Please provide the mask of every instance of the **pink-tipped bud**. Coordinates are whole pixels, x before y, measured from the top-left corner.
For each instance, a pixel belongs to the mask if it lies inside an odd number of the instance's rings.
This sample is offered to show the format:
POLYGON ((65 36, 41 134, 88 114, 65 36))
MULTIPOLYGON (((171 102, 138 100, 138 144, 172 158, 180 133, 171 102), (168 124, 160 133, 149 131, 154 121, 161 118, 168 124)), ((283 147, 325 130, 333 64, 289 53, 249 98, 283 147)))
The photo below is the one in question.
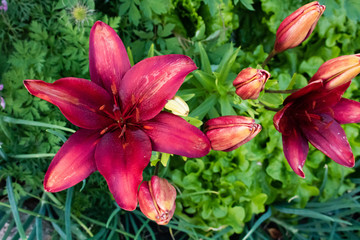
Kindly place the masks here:
POLYGON ((323 64, 320 67, 313 77, 309 80, 312 82, 318 80, 322 80, 324 85, 324 89, 331 90, 346 83, 350 81, 360 73, 360 54, 355 54, 353 55, 347 55, 338 57, 327 61, 323 64))
POLYGON ((160 225, 164 225, 168 224, 172 217, 175 211, 176 206, 175 202, 176 196, 176 191, 174 187, 165 179, 160 178, 156 176, 152 176, 151 180, 148 182, 145 181, 141 184, 138 195, 139 204, 141 212, 147 217, 155 222, 160 225))
POLYGON ((287 49, 293 48, 297 46, 307 39, 314 29, 320 17, 324 12, 326 7, 324 5, 320 5, 318 1, 314 1, 303 6, 298 9, 283 20, 278 29, 276 33, 276 39, 274 48, 275 52, 279 53, 287 49))
POLYGON ((261 125, 255 123, 254 119, 248 117, 240 116, 225 116, 211 119, 205 123, 205 133, 211 142, 211 146, 213 150, 224 151, 228 152, 233 150, 246 143, 256 136, 261 130, 261 125))
POLYGON ((243 69, 237 76, 233 82, 233 85, 236 89, 236 94, 241 98, 244 100, 247 99, 256 99, 258 98, 260 93, 263 89, 267 80, 271 77, 270 73, 264 70, 251 68, 249 67, 250 68, 243 69))

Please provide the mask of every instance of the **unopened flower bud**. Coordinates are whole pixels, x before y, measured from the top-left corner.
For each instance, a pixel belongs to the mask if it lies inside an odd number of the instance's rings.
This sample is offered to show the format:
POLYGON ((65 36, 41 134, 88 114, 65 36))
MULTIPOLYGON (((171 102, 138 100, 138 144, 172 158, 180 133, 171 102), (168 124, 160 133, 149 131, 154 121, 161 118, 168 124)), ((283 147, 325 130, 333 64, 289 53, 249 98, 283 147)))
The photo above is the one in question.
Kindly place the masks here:
POLYGON ((314 29, 320 17, 324 12, 326 7, 324 5, 320 5, 318 1, 314 1, 303 6, 298 9, 283 20, 278 29, 276 33, 276 39, 274 48, 275 52, 279 53, 287 49, 293 48, 297 46, 307 39, 314 29))
POLYGON ((353 55, 347 55, 338 57, 327 61, 323 64, 320 67, 313 77, 309 80, 312 82, 318 80, 322 80, 324 85, 324 89, 331 90, 346 83, 350 81, 360 73, 360 54, 355 54, 353 55))
POLYGON ((261 125, 255 123, 254 119, 249 117, 239 116, 224 116, 220 117, 211 119, 205 123, 205 133, 209 139, 213 150, 224 151, 228 152, 233 150, 246 143, 256 136, 261 130, 261 125))
POLYGON ((258 98, 260 93, 263 89, 267 80, 271 77, 270 73, 264 70, 251 68, 249 67, 250 68, 243 69, 237 76, 233 82, 233 85, 236 89, 236 94, 241 98, 245 100, 246 99, 256 99, 258 98))
POLYGON ((166 109, 172 111, 173 114, 181 116, 187 116, 189 113, 189 108, 187 104, 181 97, 175 96, 175 97, 169 100, 165 106, 166 109))
POLYGON ((141 212, 147 217, 160 225, 166 225, 171 219, 175 211, 176 206, 175 202, 176 196, 176 190, 166 179, 160 178, 156 176, 152 176, 151 180, 149 182, 145 181, 141 184, 138 195, 139 204, 141 212))

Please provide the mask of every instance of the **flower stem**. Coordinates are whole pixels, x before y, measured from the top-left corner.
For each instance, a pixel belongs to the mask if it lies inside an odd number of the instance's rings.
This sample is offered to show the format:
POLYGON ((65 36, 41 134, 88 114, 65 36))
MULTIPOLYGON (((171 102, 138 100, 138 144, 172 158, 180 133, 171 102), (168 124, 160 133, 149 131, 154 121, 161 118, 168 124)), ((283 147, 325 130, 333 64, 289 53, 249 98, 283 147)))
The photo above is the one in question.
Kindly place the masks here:
POLYGON ((161 161, 157 162, 155 168, 154 172, 154 176, 158 176, 160 162, 161 161))
POLYGON ((262 64, 262 66, 261 64, 262 68, 264 68, 270 60, 272 58, 277 54, 275 50, 273 49, 265 60, 262 64))
POLYGON ((280 93, 284 94, 293 93, 297 91, 299 89, 287 90, 273 90, 267 89, 266 88, 265 93, 280 93))
POLYGON ((276 108, 270 107, 263 103, 264 102, 259 101, 260 104, 264 106, 264 108, 271 111, 277 112, 282 109, 280 108, 276 108))

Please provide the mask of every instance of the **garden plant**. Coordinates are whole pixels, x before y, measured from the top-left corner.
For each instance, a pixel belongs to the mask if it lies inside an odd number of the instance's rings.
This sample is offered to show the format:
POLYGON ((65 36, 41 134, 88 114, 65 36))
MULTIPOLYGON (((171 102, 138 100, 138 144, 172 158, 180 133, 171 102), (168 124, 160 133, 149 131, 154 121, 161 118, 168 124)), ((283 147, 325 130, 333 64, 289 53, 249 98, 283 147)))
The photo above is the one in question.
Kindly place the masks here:
POLYGON ((360 80, 360 3, 356 0, 296 1, 292 0, 87 0, 1 0, 0 12, 0 239, 360 239, 360 169, 360 80))

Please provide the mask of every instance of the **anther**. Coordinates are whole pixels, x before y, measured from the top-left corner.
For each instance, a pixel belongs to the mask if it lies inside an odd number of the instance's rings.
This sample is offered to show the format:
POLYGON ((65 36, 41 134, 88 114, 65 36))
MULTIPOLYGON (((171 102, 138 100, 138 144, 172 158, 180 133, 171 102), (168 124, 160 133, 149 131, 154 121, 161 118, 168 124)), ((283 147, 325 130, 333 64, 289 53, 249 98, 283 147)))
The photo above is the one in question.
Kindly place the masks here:
POLYGON ((99 107, 100 112, 101 110, 102 112, 105 108, 105 104, 99 107))
POLYGON ((106 128, 101 131, 100 134, 101 135, 105 134, 107 132, 108 128, 107 126, 106 128))

